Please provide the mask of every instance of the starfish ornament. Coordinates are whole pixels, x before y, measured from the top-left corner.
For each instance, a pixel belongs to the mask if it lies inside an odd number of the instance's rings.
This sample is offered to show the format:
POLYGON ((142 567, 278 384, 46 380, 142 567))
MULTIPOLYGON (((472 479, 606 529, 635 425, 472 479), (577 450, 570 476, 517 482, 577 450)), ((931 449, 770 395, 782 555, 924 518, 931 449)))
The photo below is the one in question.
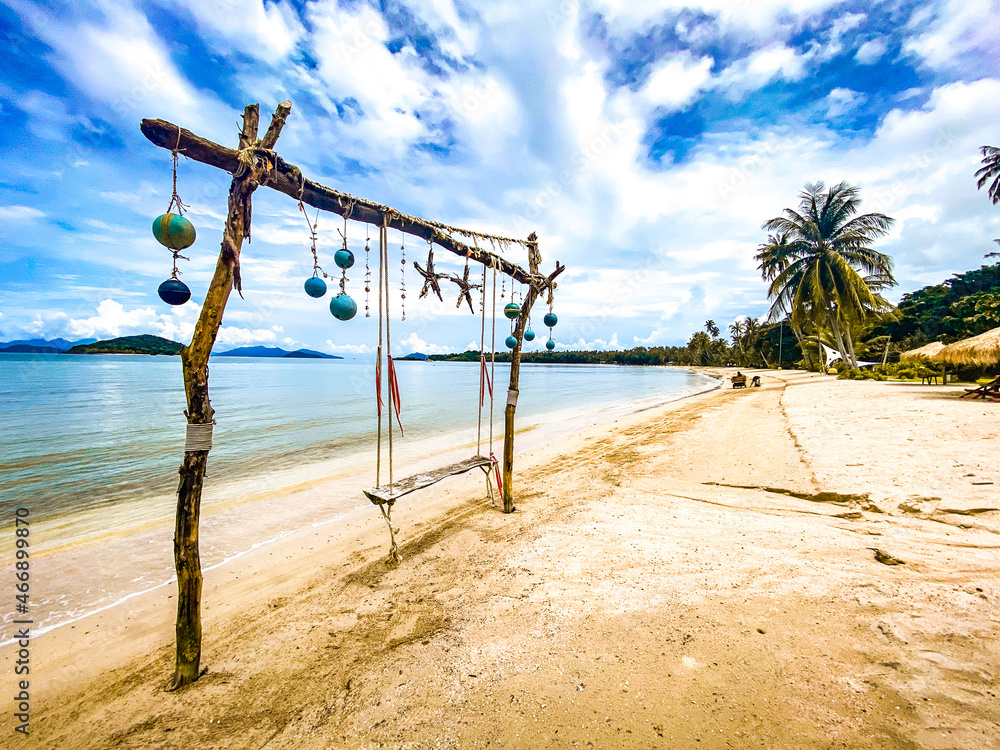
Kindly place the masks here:
POLYGON ((429 291, 433 291, 439 298, 443 302, 442 292, 437 279, 448 278, 446 274, 435 273, 433 261, 433 248, 431 247, 429 251, 426 270, 422 269, 416 261, 413 262, 414 267, 424 279, 424 283, 419 296, 421 298, 427 296, 429 291))
POLYGON ((471 312, 475 314, 470 290, 482 288, 482 284, 474 284, 469 281, 469 268, 467 264, 464 269, 463 277, 459 278, 456 274, 447 277, 459 286, 460 290, 457 302, 455 307, 460 307, 463 301, 467 301, 471 312))

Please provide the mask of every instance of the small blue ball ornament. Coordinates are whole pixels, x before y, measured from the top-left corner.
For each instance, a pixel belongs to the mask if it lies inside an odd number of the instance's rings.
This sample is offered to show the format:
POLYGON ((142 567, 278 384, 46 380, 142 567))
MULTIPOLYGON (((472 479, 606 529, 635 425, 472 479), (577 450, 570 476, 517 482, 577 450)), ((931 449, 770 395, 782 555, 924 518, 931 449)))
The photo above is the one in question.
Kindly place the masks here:
POLYGON ((330 310, 334 317, 342 321, 347 321, 353 318, 357 311, 357 306, 354 300, 345 293, 342 292, 333 298, 330 303, 330 310))
POLYGON ((545 345, 547 350, 551 351, 555 349, 556 343, 551 339, 547 341, 545 345))
POLYGON ((192 245, 196 239, 196 231, 193 225, 189 220, 178 214, 166 213, 156 218, 152 225, 152 232, 156 240, 164 246, 173 250, 183 250, 192 245))
POLYGON ((341 249, 336 252, 334 258, 335 264, 340 268, 345 270, 350 268, 354 265, 355 257, 352 251, 345 249, 341 249))
POLYGON ((533 330, 529 329, 525 331, 523 336, 524 340, 531 342, 535 339, 535 334, 533 330))
POLYGON ((520 313, 520 307, 517 303, 511 302, 506 305, 504 309, 504 315, 509 319, 513 319, 517 317, 520 313))
POLYGON ((512 334, 506 338, 505 343, 508 348, 513 349, 517 346, 517 340, 512 334))
POLYGON ((310 297, 317 298, 323 297, 327 290, 327 286, 324 280, 318 277, 317 275, 306 280, 304 284, 305 291, 310 297))
POLYGON ((544 325, 551 328, 557 325, 558 319, 556 314, 550 312, 544 315, 543 321, 544 325))
POLYGON ((191 298, 191 292, 189 288, 186 284, 175 278, 170 278, 160 284, 157 291, 158 295, 165 303, 176 306, 186 303, 191 298))

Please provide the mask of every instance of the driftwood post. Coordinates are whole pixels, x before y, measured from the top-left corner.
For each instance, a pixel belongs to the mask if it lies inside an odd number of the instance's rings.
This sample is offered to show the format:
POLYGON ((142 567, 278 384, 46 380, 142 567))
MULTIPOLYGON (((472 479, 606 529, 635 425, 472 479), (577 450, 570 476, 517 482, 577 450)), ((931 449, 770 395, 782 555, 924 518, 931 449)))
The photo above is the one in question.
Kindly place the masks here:
MULTIPOLYGON (((519 389, 519 372, 522 342, 531 310, 540 292, 547 289, 552 291, 555 287, 554 279, 566 268, 557 262, 555 271, 541 283, 531 283, 521 307, 514 333, 517 342, 511 354, 510 378, 505 411, 505 420, 503 470, 503 513, 510 513, 514 511, 512 482, 513 474, 514 440, 514 420, 519 389)), ((527 245, 529 260, 529 274, 533 277, 540 276, 539 267, 541 260, 536 234, 532 233, 528 238, 527 245)))
POLYGON ((222 322, 223 313, 232 289, 241 287, 239 259, 243 239, 250 235, 251 195, 273 168, 273 149, 291 107, 290 101, 278 106, 264 138, 258 142, 259 108, 256 104, 245 107, 240 138, 241 165, 235 170, 228 198, 228 213, 218 262, 190 343, 181 353, 187 405, 188 434, 183 461, 179 469, 174 551, 178 590, 176 626, 176 655, 173 690, 199 678, 202 637, 200 607, 202 580, 198 541, 201 496, 214 419, 208 388, 208 361, 222 322))

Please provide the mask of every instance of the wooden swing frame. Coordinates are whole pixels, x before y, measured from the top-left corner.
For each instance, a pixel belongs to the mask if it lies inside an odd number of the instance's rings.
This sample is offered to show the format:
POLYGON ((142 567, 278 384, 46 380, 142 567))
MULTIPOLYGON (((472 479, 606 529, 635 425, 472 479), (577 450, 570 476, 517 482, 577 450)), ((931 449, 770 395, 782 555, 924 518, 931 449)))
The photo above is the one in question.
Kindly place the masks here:
MULTIPOLYGON (((200 677, 202 576, 198 543, 201 499, 208 453, 203 439, 190 442, 190 435, 210 432, 215 419, 208 392, 208 363, 232 288, 241 291, 240 254, 243 240, 250 236, 252 194, 260 186, 268 187, 311 206, 356 221, 394 229, 421 238, 462 257, 491 267, 528 287, 515 327, 516 345, 512 352, 505 420, 503 470, 503 509, 506 514, 514 511, 512 486, 514 425, 522 341, 531 308, 540 293, 555 290, 555 280, 566 268, 557 262, 554 272, 543 276, 536 234, 520 240, 473 232, 410 216, 387 206, 346 194, 305 178, 299 168, 286 162, 273 151, 292 106, 288 100, 278 105, 264 136, 259 138, 259 104, 245 106, 237 149, 227 148, 162 119, 142 119, 140 130, 152 144, 232 174, 226 221, 218 261, 189 345, 181 351, 187 405, 186 414, 189 438, 179 470, 174 543, 174 554, 178 585, 175 664, 173 690, 196 680, 200 677), (477 247, 476 238, 506 246, 521 243, 528 253, 528 270, 494 253, 477 247), (473 239, 472 247, 455 238, 455 234, 473 239)), ((415 475, 411 492, 426 485, 415 475)))

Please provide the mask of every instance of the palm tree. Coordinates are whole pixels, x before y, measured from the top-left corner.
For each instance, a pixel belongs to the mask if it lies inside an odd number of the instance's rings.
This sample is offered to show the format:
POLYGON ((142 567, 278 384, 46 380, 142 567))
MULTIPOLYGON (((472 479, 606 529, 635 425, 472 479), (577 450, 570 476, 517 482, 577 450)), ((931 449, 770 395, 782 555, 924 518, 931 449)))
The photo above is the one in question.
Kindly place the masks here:
POLYGON ((711 338, 715 339, 719 337, 721 332, 714 320, 710 319, 706 321, 704 326, 706 331, 711 338))
POLYGON ((744 342, 745 330, 743 321, 737 319, 729 326, 733 347, 737 349, 739 354, 739 364, 745 366, 745 355, 744 342))
POLYGON ((773 232, 755 255, 764 279, 770 282, 768 297, 774 300, 769 318, 773 321, 786 312, 791 312, 791 324, 798 337, 808 323, 828 326, 843 360, 856 367, 852 340, 841 333, 853 323, 893 307, 876 292, 894 284, 891 257, 871 249, 870 244, 887 233, 894 220, 881 213, 857 214, 860 203, 859 190, 843 182, 828 189, 821 182, 806 185, 802 193, 798 210, 785 209, 782 215, 763 223, 764 230, 773 232))
POLYGON ((993 204, 1000 203, 1000 148, 989 146, 983 146, 980 151, 983 155, 982 166, 975 174, 978 178, 977 189, 981 189, 992 177, 993 181, 988 190, 988 194, 993 204))

